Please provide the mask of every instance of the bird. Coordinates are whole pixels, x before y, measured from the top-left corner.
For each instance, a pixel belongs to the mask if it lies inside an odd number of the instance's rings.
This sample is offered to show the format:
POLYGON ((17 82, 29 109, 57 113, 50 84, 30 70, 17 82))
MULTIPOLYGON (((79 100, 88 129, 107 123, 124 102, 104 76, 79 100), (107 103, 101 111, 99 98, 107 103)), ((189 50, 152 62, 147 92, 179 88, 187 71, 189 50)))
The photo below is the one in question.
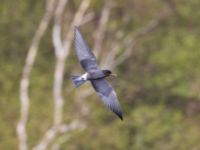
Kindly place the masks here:
POLYGON ((107 107, 113 112, 122 120, 123 120, 123 116, 119 102, 116 93, 112 87, 105 78, 109 76, 114 76, 110 70, 101 70, 97 63, 95 55, 93 54, 88 45, 84 39, 79 29, 79 27, 75 26, 74 29, 74 45, 76 50, 76 54, 82 67, 86 72, 84 74, 80 75, 72 75, 71 78, 73 82, 73 83, 77 88, 87 81, 90 81, 94 89, 100 98, 107 107))

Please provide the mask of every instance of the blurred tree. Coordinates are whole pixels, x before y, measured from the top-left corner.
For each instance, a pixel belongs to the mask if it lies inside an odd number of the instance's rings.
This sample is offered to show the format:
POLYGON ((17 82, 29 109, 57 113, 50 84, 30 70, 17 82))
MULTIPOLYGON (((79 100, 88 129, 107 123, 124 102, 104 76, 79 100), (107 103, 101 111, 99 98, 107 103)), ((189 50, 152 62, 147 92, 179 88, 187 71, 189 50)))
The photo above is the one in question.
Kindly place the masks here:
POLYGON ((46 1, 32 0, 27 1, 23 0, 12 1, 8 0, 2 0, 0 7, 1 12, 0 29, 1 69, 0 80, 1 97, 0 104, 1 116, 0 132, 1 138, 0 149, 14 149, 18 146, 20 150, 33 149, 96 149, 114 149, 119 150, 128 149, 145 150, 154 149, 173 150, 200 149, 199 116, 200 104, 199 106, 200 73, 199 62, 200 53, 198 39, 200 31, 199 10, 200 0, 164 0, 134 0, 118 1, 78 0, 74 1, 64 0, 50 0, 46 1), (109 68, 118 73, 118 79, 111 80, 116 88, 124 113, 125 119, 122 123, 99 102, 98 98, 87 84, 75 90, 69 79, 72 73, 81 72, 72 44, 74 25, 79 25, 90 46, 98 57, 98 61, 103 68, 109 68), (18 92, 21 79, 21 96, 18 92), (17 127, 17 136, 14 132, 17 127), (24 87, 22 83, 25 78, 24 87))

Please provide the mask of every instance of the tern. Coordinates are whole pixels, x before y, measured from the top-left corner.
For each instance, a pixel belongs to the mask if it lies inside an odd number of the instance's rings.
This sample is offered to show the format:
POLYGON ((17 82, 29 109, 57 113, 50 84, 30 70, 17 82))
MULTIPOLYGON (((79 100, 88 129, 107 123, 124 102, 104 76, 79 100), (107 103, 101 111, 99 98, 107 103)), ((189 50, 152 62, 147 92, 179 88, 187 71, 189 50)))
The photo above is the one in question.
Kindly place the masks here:
POLYGON ((123 116, 119 102, 116 93, 106 79, 106 77, 111 76, 113 75, 111 71, 109 70, 101 70, 99 66, 97 64, 96 58, 95 56, 90 49, 87 44, 78 28, 78 27, 75 26, 74 33, 74 42, 77 56, 79 60, 81 65, 84 69, 86 72, 82 75, 79 76, 77 75, 70 76, 75 86, 78 87, 87 81, 90 81, 94 89, 97 93, 105 105, 112 111, 122 120, 123 120, 123 116))

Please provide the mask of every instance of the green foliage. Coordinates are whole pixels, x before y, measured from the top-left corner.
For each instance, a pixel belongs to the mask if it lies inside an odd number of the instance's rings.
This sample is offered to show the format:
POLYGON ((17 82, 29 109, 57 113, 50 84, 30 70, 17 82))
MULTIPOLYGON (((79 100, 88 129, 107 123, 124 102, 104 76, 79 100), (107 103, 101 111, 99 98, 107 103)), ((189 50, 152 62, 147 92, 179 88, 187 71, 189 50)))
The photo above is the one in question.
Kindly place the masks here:
POLYGON ((194 84, 199 85, 199 79, 200 68, 198 67, 200 64, 199 58, 200 54, 198 40, 198 36, 184 33, 184 32, 177 31, 176 34, 170 32, 164 37, 164 41, 160 50, 155 54, 151 57, 152 61, 162 69, 156 73, 153 78, 152 77, 154 83, 159 87, 166 87, 176 83, 176 85, 172 87, 172 91, 176 94, 186 96, 197 96, 199 92, 190 90, 191 86, 194 84))
MULTIPOLYGON (((66 141, 61 145, 61 149, 78 150, 76 149, 108 150, 112 149, 119 150, 131 149, 138 150, 177 150, 200 149, 200 143, 199 127, 200 119, 197 111, 191 116, 187 114, 188 104, 193 101, 198 102, 200 98, 199 90, 200 88, 200 53, 199 36, 200 14, 199 10, 200 0, 175 0, 174 3, 177 13, 167 22, 163 22, 160 27, 150 34, 140 39, 134 48, 130 57, 114 71, 118 73, 119 79, 112 81, 115 86, 124 112, 124 121, 122 122, 106 109, 95 94, 89 97, 86 101, 90 107, 90 115, 86 117, 87 127, 84 131, 74 131, 68 135, 63 135, 56 139, 56 142, 66 141)), ((0 65, 1 63, 0 86, 1 93, 0 100, 0 108, 1 112, 0 119, 0 149, 16 149, 18 142, 15 131, 16 126, 19 116, 20 107, 19 98, 19 83, 23 66, 27 52, 36 29, 43 14, 45 9, 44 1, 34 0, 18 0, 14 1, 8 0, 2 0, 0 7, 0 65)), ((51 36, 51 27, 42 40, 39 49, 38 55, 33 69, 31 73, 30 88, 31 105, 30 110, 30 115, 27 128, 28 132, 28 141, 29 147, 34 146, 41 138, 47 128, 51 126, 53 105, 52 97, 53 73, 55 62, 51 36)), ((104 47, 112 42, 109 38, 116 38, 114 33, 118 30, 122 30, 125 36, 135 31, 142 26, 149 22, 156 14, 164 2, 157 0, 133 0, 124 1, 120 0, 115 2, 115 6, 112 10, 111 15, 111 19, 108 25, 106 39, 104 47), (126 16, 125 19, 121 16, 126 16)), ((71 118, 77 117, 78 103, 74 95, 82 88, 88 88, 87 84, 76 91, 72 87, 69 78, 72 72, 79 72, 78 64, 73 51, 66 63, 66 73, 65 71, 63 94, 66 101, 64 113, 66 123, 71 121, 71 118)), ((91 4, 89 11, 94 11, 95 19, 83 27, 86 36, 91 46, 93 39, 91 35, 96 27, 102 8, 106 1, 93 0, 91 4)), ((79 7, 80 0, 70 1, 68 7, 73 11, 79 7)))

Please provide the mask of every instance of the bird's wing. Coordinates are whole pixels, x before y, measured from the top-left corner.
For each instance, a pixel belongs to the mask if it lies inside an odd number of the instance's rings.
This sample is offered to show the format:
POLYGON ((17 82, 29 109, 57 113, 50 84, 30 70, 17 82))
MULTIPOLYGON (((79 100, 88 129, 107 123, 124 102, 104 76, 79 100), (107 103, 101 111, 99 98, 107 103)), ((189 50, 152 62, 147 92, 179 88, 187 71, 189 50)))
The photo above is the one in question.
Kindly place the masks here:
POLYGON ((87 72, 91 70, 94 70, 99 69, 98 65, 97 65, 95 56, 94 55, 91 51, 81 34, 78 28, 76 27, 75 26, 74 37, 75 47, 77 56, 82 66, 87 72))
POLYGON ((120 117, 121 120, 123 120, 122 112, 120 106, 117 96, 111 85, 103 78, 101 79, 95 80, 91 80, 92 85, 106 106, 110 109, 119 117, 120 117))

